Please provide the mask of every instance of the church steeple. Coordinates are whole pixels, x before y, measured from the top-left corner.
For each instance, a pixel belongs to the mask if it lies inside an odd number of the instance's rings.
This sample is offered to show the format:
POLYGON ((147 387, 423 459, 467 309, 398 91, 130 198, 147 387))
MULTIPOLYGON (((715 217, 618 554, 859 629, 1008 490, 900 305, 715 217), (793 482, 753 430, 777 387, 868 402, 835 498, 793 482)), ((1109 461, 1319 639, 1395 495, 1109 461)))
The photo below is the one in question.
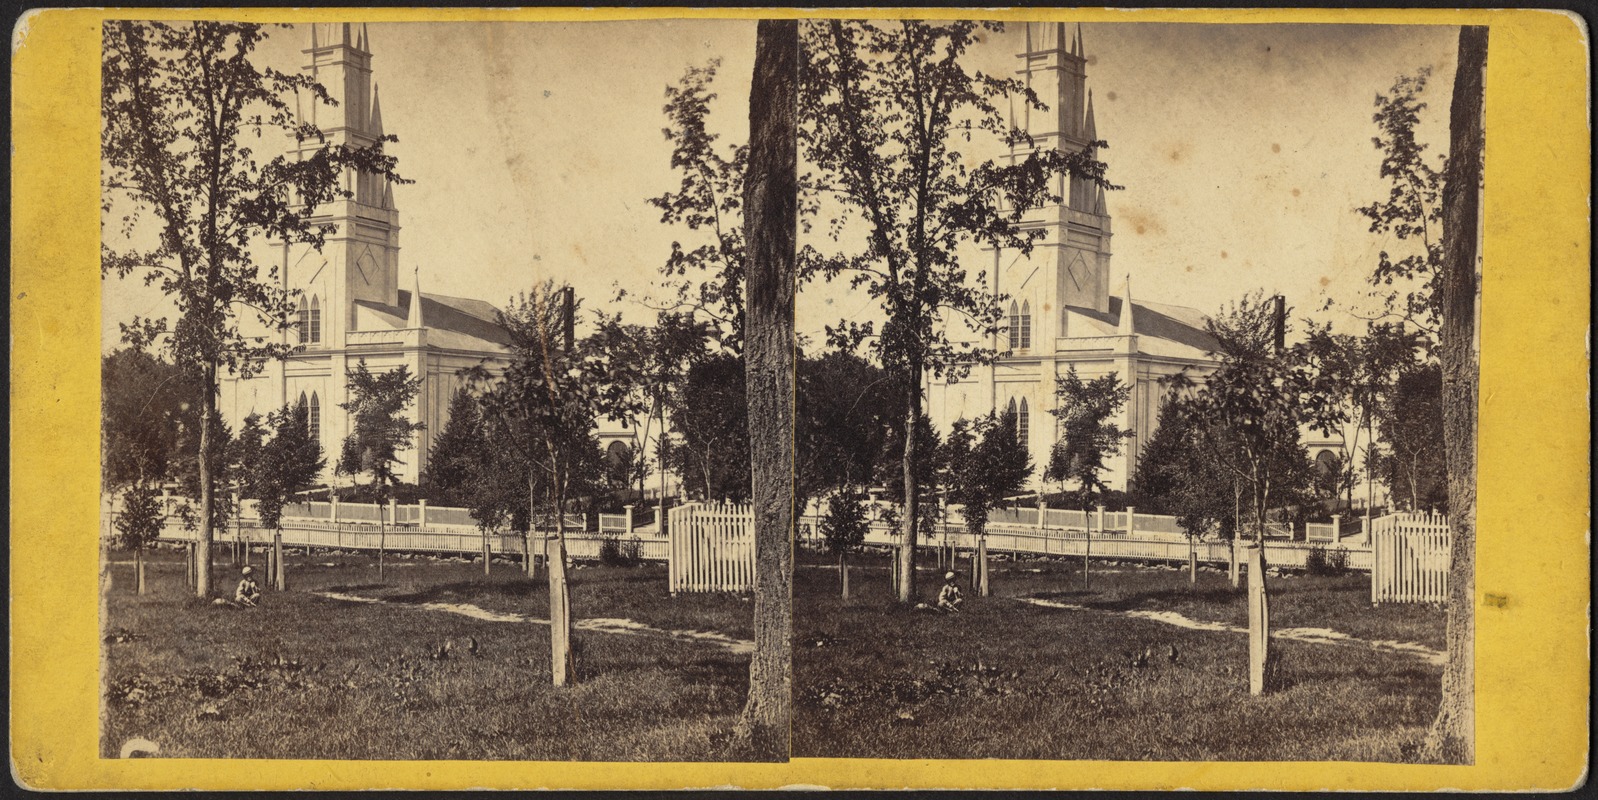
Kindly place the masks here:
MULTIPOLYGON (((1082 27, 1079 23, 1069 27, 1063 22, 1027 23, 1018 75, 1048 108, 1045 112, 1018 109, 1021 116, 1013 121, 1029 133, 1037 150, 1055 149, 1072 153, 1090 151, 1090 144, 1099 138, 1093 97, 1086 84, 1087 58, 1082 27)), ((1046 296, 1059 314, 1063 330, 1067 308, 1089 309, 1108 314, 1111 283, 1109 272, 1110 220, 1106 211, 1104 192, 1089 178, 1073 175, 1062 178, 1056 189, 1062 201, 1028 215, 1049 231, 1043 242, 1055 261, 1046 296)), ((1012 150, 1012 158, 1025 158, 1032 148, 1017 147, 1012 150)))
MULTIPOLYGON (((320 251, 297 245, 290 257, 289 279, 296 288, 322 298, 329 343, 342 347, 344 334, 361 328, 360 303, 399 307, 398 243, 399 219, 388 180, 383 175, 348 169, 341 184, 350 194, 319 207, 314 223, 334 226, 320 251)), ((335 102, 331 104, 306 96, 299 100, 301 120, 315 125, 323 135, 290 142, 290 153, 306 159, 328 145, 362 148, 376 144, 385 132, 382 111, 373 79, 373 57, 367 25, 360 23, 311 23, 304 73, 318 82, 335 102)))

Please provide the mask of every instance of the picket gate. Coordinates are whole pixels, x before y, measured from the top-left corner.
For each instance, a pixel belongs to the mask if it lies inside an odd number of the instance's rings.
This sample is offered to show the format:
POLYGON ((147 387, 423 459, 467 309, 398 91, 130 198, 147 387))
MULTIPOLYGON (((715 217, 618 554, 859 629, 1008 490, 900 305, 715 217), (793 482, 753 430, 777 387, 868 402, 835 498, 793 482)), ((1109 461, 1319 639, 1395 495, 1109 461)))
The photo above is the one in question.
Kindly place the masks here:
POLYGON ((716 592, 749 590, 753 588, 755 567, 754 518, 752 506, 747 504, 702 504, 696 503, 670 509, 668 531, 668 582, 670 592, 716 592))
POLYGON ((1371 586, 1372 604, 1399 602, 1445 603, 1447 599, 1447 581, 1451 558, 1451 531, 1445 516, 1438 514, 1416 513, 1399 513, 1371 520, 1372 573, 1371 586))

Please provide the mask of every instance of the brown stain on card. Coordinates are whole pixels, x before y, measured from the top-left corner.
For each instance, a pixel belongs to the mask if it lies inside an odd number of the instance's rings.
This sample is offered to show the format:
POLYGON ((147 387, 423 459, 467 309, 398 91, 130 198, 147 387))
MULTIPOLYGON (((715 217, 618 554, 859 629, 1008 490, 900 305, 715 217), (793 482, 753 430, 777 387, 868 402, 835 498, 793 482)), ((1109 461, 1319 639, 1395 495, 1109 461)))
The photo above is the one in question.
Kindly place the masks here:
POLYGON ((1506 609, 1509 604, 1509 597, 1505 595, 1490 593, 1486 593, 1483 597, 1483 605, 1490 607, 1501 609, 1506 609))
POLYGON ((1139 235, 1151 234, 1156 235, 1162 234, 1166 231, 1160 221, 1153 215, 1140 209, 1133 208, 1121 213, 1125 223, 1131 225, 1135 233, 1139 235))

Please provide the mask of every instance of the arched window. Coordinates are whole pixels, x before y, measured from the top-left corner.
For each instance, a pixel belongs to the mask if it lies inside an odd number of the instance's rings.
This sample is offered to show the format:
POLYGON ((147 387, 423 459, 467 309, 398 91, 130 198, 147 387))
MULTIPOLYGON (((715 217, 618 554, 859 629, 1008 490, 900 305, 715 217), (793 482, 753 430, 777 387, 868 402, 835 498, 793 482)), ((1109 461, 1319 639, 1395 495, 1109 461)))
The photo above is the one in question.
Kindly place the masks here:
POLYGON ((312 344, 318 344, 322 341, 321 328, 321 311, 318 297, 314 296, 311 299, 309 309, 309 342, 312 344))
POLYGON ((1024 447, 1029 441, 1028 437, 1029 431, 1029 410, 1027 400, 1023 397, 1020 401, 1019 408, 1016 418, 1017 421, 1016 426, 1018 440, 1024 447))
POLYGON ((320 408, 319 399, 317 393, 313 392, 310 397, 307 415, 309 435, 312 441, 320 441, 320 408))
POLYGON ((310 315, 309 308, 306 299, 302 296, 299 302, 295 326, 297 341, 300 344, 306 344, 309 340, 310 315))
POLYGON ((1009 309, 1008 324, 1008 335, 1009 349, 1014 350, 1020 348, 1020 339, 1021 335, 1020 330, 1021 322, 1020 311, 1018 305, 1013 299, 1009 309))
POLYGON ((1031 332, 1030 328, 1031 322, 1030 306, 1029 301, 1023 301, 1020 312, 1020 321, 1019 328, 1020 332, 1019 343, 1019 349, 1026 350, 1031 347, 1031 332))

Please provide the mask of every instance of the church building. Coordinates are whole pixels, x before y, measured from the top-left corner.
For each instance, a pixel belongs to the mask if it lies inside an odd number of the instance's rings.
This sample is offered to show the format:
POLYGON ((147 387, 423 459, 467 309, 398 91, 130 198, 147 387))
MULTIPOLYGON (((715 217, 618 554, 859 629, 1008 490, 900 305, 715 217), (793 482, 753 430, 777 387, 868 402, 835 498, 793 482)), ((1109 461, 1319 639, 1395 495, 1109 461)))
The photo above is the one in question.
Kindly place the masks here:
MULTIPOLYGON (((1104 480, 1113 488, 1124 489, 1136 462, 1136 455, 1153 431, 1166 390, 1160 380, 1183 371, 1198 381, 1214 370, 1213 339, 1204 328, 1205 315, 1197 310, 1134 297, 1129 273, 1116 280, 1112 265, 1112 218, 1103 188, 1075 176, 1061 178, 1054 192, 1064 201, 1028 212, 1022 226, 1044 232, 1029 255, 1005 249, 989 249, 991 290, 1006 297, 1007 329, 987 345, 1006 354, 991 366, 978 366, 962 380, 927 378, 928 413, 939 430, 947 431, 955 420, 1011 408, 1017 415, 1019 431, 1031 454, 1038 487, 1057 433, 1055 383, 1073 367, 1084 381, 1114 373, 1130 388, 1130 399, 1115 423, 1136 433, 1117 456, 1109 460, 1104 480)), ((1086 58, 1080 27, 1054 23, 1026 23, 1018 75, 1048 107, 1045 112, 1021 107, 1016 124, 1029 132, 1036 148, 1082 151, 1098 138, 1091 91, 1086 88, 1086 58)), ((1009 157, 1021 159, 1032 151, 1016 148, 1009 157)))
MULTIPOLYGON (((509 338, 496 322, 496 307, 481 300, 422 293, 419 269, 401 270, 400 217, 390 183, 385 177, 350 170, 344 178, 353 195, 323 206, 314 222, 336 226, 319 251, 307 245, 278 245, 285 287, 301 292, 295 326, 283 336, 297 348, 291 357, 249 380, 225 379, 221 388, 221 411, 235 431, 249 413, 267 413, 288 403, 307 407, 312 433, 321 442, 331 470, 353 420, 340 406, 347 401, 346 373, 362 361, 375 373, 406 367, 423 382, 409 416, 426 424, 409 450, 401 452, 400 480, 418 482, 433 440, 444 428, 452 395, 465 382, 457 373, 480 363, 496 369, 506 363, 509 338)), ((372 56, 365 24, 312 24, 304 71, 321 83, 338 103, 334 106, 311 102, 300 112, 336 145, 369 146, 384 134, 378 90, 372 79, 372 56)), ((309 153, 323 146, 321 142, 291 142, 289 150, 309 153)))

